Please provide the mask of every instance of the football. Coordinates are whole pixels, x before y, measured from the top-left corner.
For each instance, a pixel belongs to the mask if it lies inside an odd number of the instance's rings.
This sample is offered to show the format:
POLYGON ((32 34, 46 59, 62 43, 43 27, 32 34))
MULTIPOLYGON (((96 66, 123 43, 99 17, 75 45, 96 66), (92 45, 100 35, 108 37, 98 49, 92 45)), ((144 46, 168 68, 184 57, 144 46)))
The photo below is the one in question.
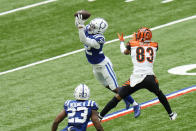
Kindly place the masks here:
POLYGON ((91 15, 88 11, 84 10, 81 10, 77 11, 74 15, 74 17, 78 16, 78 14, 81 14, 82 15, 82 19, 85 20, 87 20, 91 15))

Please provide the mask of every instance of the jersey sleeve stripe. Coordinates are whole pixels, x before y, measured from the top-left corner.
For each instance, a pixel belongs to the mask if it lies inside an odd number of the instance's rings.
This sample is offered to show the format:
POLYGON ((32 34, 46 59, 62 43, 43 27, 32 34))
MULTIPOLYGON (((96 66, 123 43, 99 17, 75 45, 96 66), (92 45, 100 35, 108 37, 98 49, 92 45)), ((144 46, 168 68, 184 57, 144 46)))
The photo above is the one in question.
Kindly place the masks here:
POLYGON ((71 100, 67 100, 64 105, 66 106, 69 105, 70 101, 71 100))
POLYGON ((94 101, 92 101, 91 106, 92 108, 94 104, 94 101))
POLYGON ((90 106, 91 102, 91 100, 89 100, 87 106, 90 106))

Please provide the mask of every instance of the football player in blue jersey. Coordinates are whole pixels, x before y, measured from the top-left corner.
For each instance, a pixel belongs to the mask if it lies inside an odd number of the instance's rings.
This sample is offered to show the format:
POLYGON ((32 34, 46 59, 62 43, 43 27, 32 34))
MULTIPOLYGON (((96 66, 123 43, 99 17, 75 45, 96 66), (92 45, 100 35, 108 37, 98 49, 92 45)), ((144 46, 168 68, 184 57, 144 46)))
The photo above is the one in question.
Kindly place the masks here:
MULTIPOLYGON (((82 15, 78 14, 79 15, 75 17, 75 24, 77 28, 78 28, 80 41, 84 44, 86 57, 88 61, 92 66, 94 75, 98 81, 102 84, 107 88, 115 93, 117 93, 120 89, 118 86, 117 79, 113 69, 113 66, 109 58, 104 55, 103 50, 102 51, 105 42, 105 38, 103 34, 106 30, 108 27, 108 23, 102 18, 96 18, 92 20, 91 20, 89 24, 85 26, 84 24, 85 20, 82 19, 82 15)), ((128 96, 124 98, 124 100, 126 105, 126 109, 128 109, 131 103, 132 104, 133 104, 135 118, 137 118, 140 114, 140 107, 138 103, 130 96, 128 96)))
POLYGON ((98 106, 95 101, 89 100, 90 92, 89 88, 85 84, 81 84, 77 86, 74 93, 74 96, 76 100, 67 100, 64 105, 64 109, 59 113, 53 123, 52 127, 52 131, 56 131, 60 122, 64 120, 65 117, 68 117, 68 126, 62 130, 60 131, 86 131, 87 125, 90 119, 91 119, 97 131, 104 131, 103 127, 102 127, 98 118, 98 114, 97 109, 98 111, 98 106))

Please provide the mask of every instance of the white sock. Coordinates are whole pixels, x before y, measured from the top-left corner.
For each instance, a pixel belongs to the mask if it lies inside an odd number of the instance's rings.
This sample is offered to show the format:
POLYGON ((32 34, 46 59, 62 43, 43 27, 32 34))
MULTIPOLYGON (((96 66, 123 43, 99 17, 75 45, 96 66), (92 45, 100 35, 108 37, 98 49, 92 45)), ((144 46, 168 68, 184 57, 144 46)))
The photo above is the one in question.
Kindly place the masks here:
POLYGON ((138 104, 135 100, 133 103, 133 106, 139 105, 138 104))
POLYGON ((174 113, 172 112, 173 113, 169 114, 170 117, 173 116, 174 113))

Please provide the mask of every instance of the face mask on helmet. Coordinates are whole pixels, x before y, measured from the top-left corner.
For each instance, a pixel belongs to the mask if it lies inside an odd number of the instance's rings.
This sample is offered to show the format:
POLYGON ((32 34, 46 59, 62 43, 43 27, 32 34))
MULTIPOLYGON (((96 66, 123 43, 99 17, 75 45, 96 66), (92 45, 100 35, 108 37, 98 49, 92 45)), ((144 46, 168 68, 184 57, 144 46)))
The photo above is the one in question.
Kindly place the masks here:
POLYGON ((87 85, 83 84, 78 85, 75 89, 74 94, 75 99, 78 100, 88 100, 90 96, 90 91, 87 85))
POLYGON ((96 18, 92 20, 91 19, 89 26, 88 33, 91 34, 103 34, 106 30, 108 27, 108 23, 102 18, 96 18))

